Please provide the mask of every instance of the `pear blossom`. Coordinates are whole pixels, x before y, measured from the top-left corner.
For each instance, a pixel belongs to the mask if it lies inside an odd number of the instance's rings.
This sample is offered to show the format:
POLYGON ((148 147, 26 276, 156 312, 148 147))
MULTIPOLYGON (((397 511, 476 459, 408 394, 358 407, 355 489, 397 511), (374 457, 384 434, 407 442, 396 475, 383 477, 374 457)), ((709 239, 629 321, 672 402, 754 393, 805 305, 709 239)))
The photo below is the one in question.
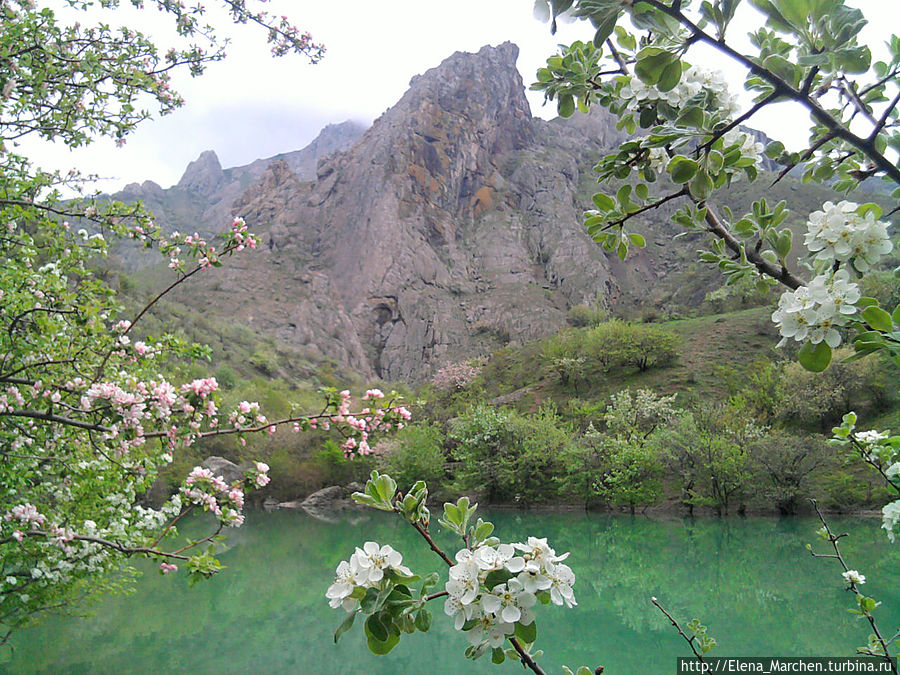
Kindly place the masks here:
POLYGON ((833 348, 839 346, 842 340, 838 328, 847 324, 848 317, 858 312, 855 304, 861 296, 858 284, 849 281, 849 274, 845 269, 841 269, 831 274, 817 275, 808 286, 802 286, 795 290, 785 292, 779 300, 779 307, 772 315, 772 319, 778 326, 782 339, 778 346, 784 345, 790 338, 799 341, 810 340, 814 345, 823 341, 833 348))
POLYGON ((512 578, 506 583, 495 586, 490 592, 483 595, 481 605, 486 613, 498 614, 502 621, 510 624, 518 622, 528 626, 534 620, 533 613, 527 610, 536 603, 535 595, 525 590, 523 585, 517 578, 512 578))
POLYGON ((896 539, 895 532, 897 524, 900 523, 900 500, 896 500, 885 505, 882 509, 882 528, 886 530, 888 539, 893 543, 896 539))
POLYGON ((348 561, 341 561, 336 569, 334 582, 325 593, 331 608, 343 607, 348 612, 354 611, 358 601, 350 597, 357 588, 367 588, 382 587, 386 571, 390 570, 407 577, 412 576, 411 570, 402 565, 402 555, 388 545, 380 546, 377 542, 370 541, 365 543, 362 549, 357 547, 348 561))
POLYGON ((554 604, 559 605, 565 604, 569 609, 577 604, 574 597, 572 586, 575 581, 575 576, 571 568, 564 564, 555 565, 546 572, 551 582, 550 593, 551 600, 554 604))
POLYGON ((406 576, 412 576, 411 570, 401 565, 402 559, 401 554, 388 545, 380 546, 375 542, 369 541, 364 544, 363 549, 356 548, 355 554, 356 566, 354 577, 356 583, 363 586, 377 583, 383 578, 385 570, 392 569, 406 576))
POLYGON ((851 261, 854 268, 860 272, 866 272, 893 248, 887 229, 887 223, 876 220, 873 210, 868 210, 863 217, 859 212, 859 205, 853 202, 841 201, 836 205, 827 200, 820 211, 814 211, 809 215, 804 243, 810 252, 817 254, 814 259, 828 265, 833 261, 842 262, 851 261))
POLYGON ((336 569, 334 583, 326 590, 326 598, 328 598, 330 607, 335 608, 342 606, 348 611, 351 611, 356 601, 349 597, 356 586, 354 579, 354 570, 349 561, 341 561, 336 569))
POLYGON ((467 639, 474 646, 486 641, 491 648, 497 648, 502 646, 505 642, 508 636, 513 634, 514 630, 514 624, 506 622, 497 622, 495 618, 489 615, 485 615, 479 619, 477 624, 467 633, 467 639))
POLYGON ((842 577, 849 583, 854 584, 864 584, 867 578, 856 570, 848 570, 842 573, 842 577))
POLYGON ((635 113, 643 106, 663 102, 675 108, 684 107, 687 101, 702 93, 706 96, 709 109, 715 111, 726 118, 732 117, 740 108, 737 97, 730 93, 724 75, 719 71, 710 70, 697 66, 690 66, 682 73, 680 81, 669 91, 663 92, 653 85, 647 85, 637 77, 632 77, 621 89, 620 96, 627 101, 628 109, 635 113))

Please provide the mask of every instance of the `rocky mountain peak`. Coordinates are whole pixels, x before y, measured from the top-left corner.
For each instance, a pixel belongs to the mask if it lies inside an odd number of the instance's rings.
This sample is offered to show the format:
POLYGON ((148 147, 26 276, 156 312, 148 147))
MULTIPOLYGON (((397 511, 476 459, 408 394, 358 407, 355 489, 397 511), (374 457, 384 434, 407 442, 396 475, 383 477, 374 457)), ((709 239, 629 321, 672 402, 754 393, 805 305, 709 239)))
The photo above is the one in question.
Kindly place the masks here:
POLYGON ((385 117, 413 114, 417 132, 431 142, 447 137, 446 122, 454 120, 474 126, 498 145, 487 149, 496 152, 524 147, 532 137, 531 115, 522 80, 516 68, 516 62, 519 51, 517 45, 507 42, 495 47, 485 46, 476 53, 456 52, 438 66, 411 80, 409 90, 397 105, 386 113, 385 117))
MULTIPOLYGON (((413 80, 404 97, 378 119, 354 146, 321 160, 314 183, 300 185, 278 166, 245 195, 240 208, 250 227, 269 229, 266 251, 243 269, 234 268, 235 278, 268 277, 265 287, 283 289, 291 310, 266 300, 263 286, 242 311, 253 314, 256 323, 265 315, 280 335, 287 315, 297 316, 296 306, 313 306, 296 279, 323 277, 334 324, 339 313, 353 329, 337 333, 315 327, 320 315, 304 315, 305 332, 289 339, 305 346, 341 344, 366 371, 387 379, 422 380, 443 364, 482 353, 513 336, 526 340, 554 332, 564 321, 569 305, 606 299, 610 285, 605 256, 580 227, 581 206, 577 198, 583 154, 600 150, 583 129, 533 119, 515 63, 519 48, 507 43, 470 53, 456 53, 413 80)), ((597 118, 590 125, 606 128, 607 121, 597 118)))
POLYGON ((178 184, 177 187, 203 194, 209 194, 217 188, 225 177, 219 160, 215 152, 211 150, 206 150, 198 158, 189 164, 178 184))

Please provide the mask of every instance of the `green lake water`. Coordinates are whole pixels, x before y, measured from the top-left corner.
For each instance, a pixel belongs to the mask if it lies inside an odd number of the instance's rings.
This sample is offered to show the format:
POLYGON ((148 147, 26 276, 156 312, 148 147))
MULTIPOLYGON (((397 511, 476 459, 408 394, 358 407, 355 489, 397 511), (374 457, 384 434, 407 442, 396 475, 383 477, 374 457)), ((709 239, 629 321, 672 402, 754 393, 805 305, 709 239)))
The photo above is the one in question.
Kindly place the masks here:
MULTIPOLYGON (((367 539, 391 544, 404 554, 404 562, 418 572, 445 571, 413 530, 387 514, 371 512, 329 524, 296 512, 252 513, 245 526, 230 533, 228 550, 220 556, 228 570, 189 590, 185 576, 161 577, 148 565, 133 595, 107 598, 87 618, 57 617, 20 632, 0 657, 0 671, 14 673, 224 673, 395 674, 522 673, 519 664, 492 665, 487 658, 472 663, 462 656, 467 643, 443 615, 443 600, 435 601, 435 622, 429 634, 404 635, 398 647, 384 658, 368 654, 359 624, 335 646, 331 636, 345 613, 330 609, 324 596, 337 563, 367 539)), ((572 551, 568 562, 576 574, 577 608, 537 607, 541 661, 548 673, 561 673, 560 665, 605 665, 607 674, 675 673, 675 657, 690 655, 686 645, 648 600, 655 595, 682 624, 699 616, 719 643, 712 656, 848 656, 867 641, 867 624, 847 611, 854 603, 833 560, 813 559, 803 547, 814 539, 817 522, 811 519, 666 519, 574 513, 489 512, 503 541, 522 541, 529 535, 546 536, 558 552, 572 551)), ((831 519, 834 530, 853 532, 841 545, 846 560, 869 578, 864 590, 884 603, 876 611, 884 630, 892 634, 900 624, 900 547, 890 547, 877 520, 831 519)), ((455 551, 453 538, 434 527, 437 543, 455 551)))

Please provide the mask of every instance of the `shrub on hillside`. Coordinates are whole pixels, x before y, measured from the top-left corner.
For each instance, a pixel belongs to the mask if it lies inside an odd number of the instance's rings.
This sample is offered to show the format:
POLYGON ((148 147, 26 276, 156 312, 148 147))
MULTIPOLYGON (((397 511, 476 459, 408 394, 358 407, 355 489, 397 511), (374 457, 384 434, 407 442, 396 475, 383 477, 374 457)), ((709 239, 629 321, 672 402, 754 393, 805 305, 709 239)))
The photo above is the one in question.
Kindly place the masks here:
POLYGON ((555 500, 559 493, 554 478, 563 472, 563 458, 573 440, 572 430, 561 421, 554 408, 544 407, 534 415, 528 416, 509 410, 480 405, 471 409, 454 421, 449 437, 455 444, 453 455, 460 463, 457 469, 458 485, 464 490, 484 492, 488 502, 511 502, 529 504, 555 500))
POLYGON ((439 390, 445 392, 452 392, 459 391, 465 388, 477 378, 481 371, 481 367, 474 365, 469 361, 465 361, 446 365, 438 370, 432 378, 432 384, 439 390))
POLYGON ((379 468, 393 477, 401 489, 407 490, 418 480, 423 480, 434 489, 445 483, 446 472, 445 465, 447 460, 444 450, 444 436, 440 424, 415 423, 408 426, 391 438, 383 441, 378 446, 379 468))

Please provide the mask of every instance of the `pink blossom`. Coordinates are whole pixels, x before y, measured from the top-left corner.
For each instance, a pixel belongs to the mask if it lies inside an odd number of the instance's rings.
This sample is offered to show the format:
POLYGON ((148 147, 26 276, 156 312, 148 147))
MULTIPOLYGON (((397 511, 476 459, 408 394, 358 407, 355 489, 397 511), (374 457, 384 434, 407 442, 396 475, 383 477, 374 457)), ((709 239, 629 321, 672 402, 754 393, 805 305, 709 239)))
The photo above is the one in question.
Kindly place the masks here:
POLYGON ((177 571, 178 567, 177 565, 164 562, 160 564, 160 570, 162 574, 167 574, 174 571, 177 571))

